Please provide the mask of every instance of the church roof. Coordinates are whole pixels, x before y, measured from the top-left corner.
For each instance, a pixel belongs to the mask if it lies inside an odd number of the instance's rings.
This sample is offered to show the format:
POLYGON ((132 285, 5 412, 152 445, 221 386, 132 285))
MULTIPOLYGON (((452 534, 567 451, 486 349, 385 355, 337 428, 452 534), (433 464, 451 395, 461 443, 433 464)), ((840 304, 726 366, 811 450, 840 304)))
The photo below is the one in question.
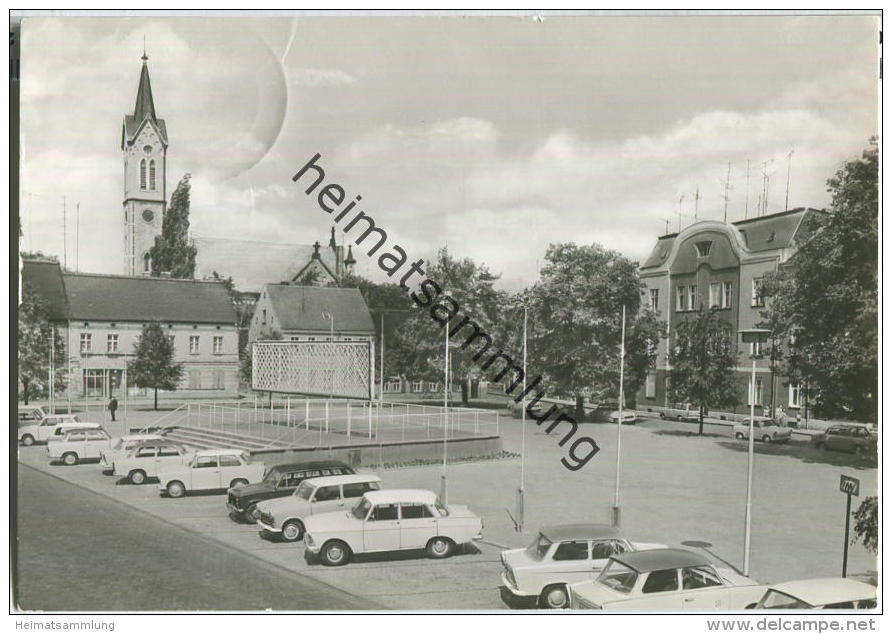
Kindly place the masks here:
POLYGON ((144 55, 135 106, 133 115, 125 115, 123 133, 122 148, 125 142, 132 143, 140 130, 143 123, 146 119, 154 124, 157 128, 163 144, 167 146, 167 136, 166 125, 163 119, 157 119, 155 111, 147 62, 148 58, 144 55))
POLYGON ((194 323, 235 324, 237 319, 234 306, 223 283, 165 278, 122 276, 64 272, 63 276, 69 308, 69 318, 78 320, 194 323))
POLYGON ((320 332, 328 333, 330 329, 329 319, 323 317, 323 313, 332 314, 335 332, 374 334, 374 326, 367 305, 358 289, 352 288, 301 286, 278 284, 268 284, 264 288, 279 321, 279 326, 283 331, 320 332))
MULTIPOLYGON (((314 250, 313 245, 286 244, 223 238, 193 236, 193 243, 197 249, 195 278, 210 278, 215 270, 222 278, 232 277, 235 287, 240 291, 259 292, 264 285, 292 280, 311 262, 314 250)), ((328 247, 322 247, 320 251, 320 259, 328 271, 338 271, 335 251, 328 247)))

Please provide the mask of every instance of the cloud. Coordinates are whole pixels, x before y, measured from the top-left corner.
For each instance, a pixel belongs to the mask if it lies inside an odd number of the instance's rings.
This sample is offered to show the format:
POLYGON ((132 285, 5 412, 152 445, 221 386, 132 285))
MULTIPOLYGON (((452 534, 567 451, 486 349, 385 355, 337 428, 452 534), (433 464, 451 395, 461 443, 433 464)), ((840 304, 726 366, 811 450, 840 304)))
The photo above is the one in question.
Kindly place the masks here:
POLYGON ((354 83, 358 80, 353 76, 341 70, 336 69, 306 68, 288 69, 287 74, 289 83, 301 87, 334 86, 346 85, 354 83))

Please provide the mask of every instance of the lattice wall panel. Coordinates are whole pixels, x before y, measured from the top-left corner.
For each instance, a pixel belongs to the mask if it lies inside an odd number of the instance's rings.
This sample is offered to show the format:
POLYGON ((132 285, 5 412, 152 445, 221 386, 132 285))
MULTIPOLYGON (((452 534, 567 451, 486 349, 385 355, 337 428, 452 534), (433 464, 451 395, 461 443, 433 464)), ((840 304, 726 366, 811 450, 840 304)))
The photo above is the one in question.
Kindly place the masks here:
POLYGON ((252 356, 252 386, 254 390, 289 393, 368 399, 372 398, 374 366, 372 344, 368 342, 275 342, 254 342, 252 356))

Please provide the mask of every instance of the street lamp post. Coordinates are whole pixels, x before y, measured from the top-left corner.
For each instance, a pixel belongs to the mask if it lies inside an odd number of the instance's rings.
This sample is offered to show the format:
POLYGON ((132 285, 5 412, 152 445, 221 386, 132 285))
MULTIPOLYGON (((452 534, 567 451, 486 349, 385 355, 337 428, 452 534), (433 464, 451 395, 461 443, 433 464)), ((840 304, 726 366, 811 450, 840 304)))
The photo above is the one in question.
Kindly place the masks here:
POLYGON ((526 416, 526 400, 527 384, 526 380, 527 364, 527 307, 524 303, 523 336, 523 377, 521 407, 521 447, 520 484, 517 495, 517 518, 515 522, 517 531, 522 533, 524 521, 524 487, 525 465, 525 438, 526 416))
POLYGON ((446 473, 447 465, 447 440, 448 418, 449 369, 449 320, 447 315, 444 338, 444 393, 443 446, 443 459, 441 480, 440 499, 443 505, 447 504, 447 477, 446 473))
MULTIPOLYGON (((330 320, 330 336, 329 341, 334 344, 333 314, 329 312, 323 312, 322 314, 323 318, 330 320)), ((333 391, 334 373, 333 368, 329 368, 330 378, 329 382, 330 386, 330 391, 329 400, 333 399, 333 391)))
POLYGON ((619 528, 620 522, 620 477, 621 455, 621 447, 624 401, 623 381, 624 375, 625 335, 626 309, 624 304, 622 312, 621 341, 620 356, 620 368, 618 410, 617 437, 617 442, 615 466, 615 489, 614 504, 612 508, 612 525, 619 528))
MULTIPOLYGON (((747 486, 744 543, 744 557, 743 572, 744 576, 749 576, 750 557, 752 489, 754 457, 754 416, 756 389, 756 359, 762 357, 754 347, 752 357, 752 366, 750 388, 750 416, 748 440, 748 453, 747 486)), ((741 329, 739 333, 744 344, 764 343, 772 332, 766 329, 741 329)))

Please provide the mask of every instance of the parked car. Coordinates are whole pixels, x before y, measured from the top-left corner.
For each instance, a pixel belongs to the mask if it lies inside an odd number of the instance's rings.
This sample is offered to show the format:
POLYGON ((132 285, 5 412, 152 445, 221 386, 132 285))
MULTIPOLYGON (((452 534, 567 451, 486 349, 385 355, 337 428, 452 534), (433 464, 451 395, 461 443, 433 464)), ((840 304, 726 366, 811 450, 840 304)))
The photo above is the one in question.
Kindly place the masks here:
MULTIPOLYGON (((638 415, 636 411, 632 410, 623 410, 622 420, 623 424, 634 424, 638 419, 638 415)), ((619 419, 619 410, 614 410, 608 416, 608 418, 611 423, 618 423, 619 419)))
POLYGON ((571 607, 575 609, 633 611, 686 611, 741 610, 754 603, 764 593, 765 587, 746 577, 725 569, 717 570, 704 555, 687 550, 673 548, 624 553, 612 556, 596 580, 579 582, 569 585, 571 607))
POLYGON ((116 459, 122 458, 133 448, 141 443, 156 440, 162 440, 163 436, 152 434, 136 434, 122 436, 113 441, 112 446, 107 450, 103 450, 100 454, 100 465, 104 474, 109 475, 114 474, 114 464, 116 459))
POLYGON ((355 555, 361 553, 424 549, 430 558, 449 558, 456 546, 482 538, 483 521, 464 505, 442 505, 434 492, 419 490, 396 489, 366 492, 349 512, 340 511, 314 515, 305 519, 305 541, 308 553, 312 556, 320 555, 323 564, 331 566, 345 565, 355 555))
POLYGON ((775 610, 792 609, 800 610, 807 609, 871 609, 877 606, 877 588, 872 585, 849 578, 833 577, 784 582, 770 586, 765 592, 754 608, 775 610))
POLYGON ((19 405, 17 409, 18 411, 18 420, 19 424, 39 423, 41 421, 47 416, 47 412, 40 406, 19 405))
POLYGON ((812 436, 811 443, 815 446, 827 450, 831 450, 852 452, 861 455, 876 455, 878 442, 876 436, 871 433, 870 429, 867 425, 852 423, 836 424, 830 426, 822 433, 812 436))
POLYGON ((59 425, 66 423, 76 423, 81 421, 77 415, 51 415, 43 418, 39 423, 35 423, 23 425, 18 428, 18 440, 25 446, 29 446, 37 442, 46 442, 54 433, 59 425))
POLYGON ((691 408, 690 404, 676 404, 676 406, 671 408, 664 408, 660 413, 660 418, 665 419, 673 419, 678 421, 699 422, 699 409, 691 408))
POLYGON ((380 489, 380 478, 374 474, 355 474, 313 478, 304 480, 290 496, 271 500, 262 501, 257 504, 258 520, 261 535, 274 536, 284 541, 293 542, 302 539, 305 531, 305 518, 322 513, 338 510, 344 507, 352 507, 366 492, 380 489))
POLYGON ((112 465, 113 473, 117 475, 126 476, 132 484, 140 485, 145 483, 148 478, 158 477, 160 471, 168 466, 180 466, 191 457, 194 452, 181 444, 162 439, 142 441, 124 455, 116 458, 112 465))
POLYGON ((291 495, 305 479, 318 477, 351 474, 355 471, 345 463, 335 460, 325 460, 323 461, 308 461, 297 463, 275 465, 271 467, 261 482, 244 486, 228 491, 227 504, 231 517, 238 521, 256 522, 258 517, 257 504, 264 500, 283 497, 291 495))
MULTIPOLYGON (((791 438, 792 430, 789 428, 781 427, 774 421, 770 419, 755 419, 753 423, 754 438, 762 441, 766 443, 779 442, 788 442, 791 438)), ((750 424, 748 422, 735 424, 733 427, 733 432, 736 439, 745 440, 749 438, 749 432, 750 424)))
POLYGON ((47 453, 50 461, 61 460, 65 465, 72 466, 85 459, 99 459, 101 451, 111 446, 112 438, 105 430, 98 426, 94 428, 71 428, 52 442, 47 442, 47 453))
POLYGON ((247 452, 236 449, 210 449, 196 452, 191 459, 182 464, 174 465, 166 465, 158 471, 159 492, 173 498, 183 497, 189 491, 221 490, 262 480, 265 469, 263 462, 251 462, 247 452))
POLYGON ((567 607, 569 599, 567 584, 592 578, 606 565, 610 556, 631 551, 667 547, 661 544, 631 542, 619 529, 603 524, 567 524, 543 527, 528 548, 505 550, 500 555, 503 568, 502 583, 511 596, 520 600, 537 600, 539 607, 552 609, 567 607))
MULTIPOLYGON (((509 398, 507 406, 511 413, 513 418, 520 419, 523 417, 523 407, 522 403, 516 403, 514 398, 509 398)), ((531 413, 535 416, 540 416, 542 412, 542 406, 541 402, 532 403, 528 401, 527 405, 528 409, 527 414, 528 419, 531 413)))

